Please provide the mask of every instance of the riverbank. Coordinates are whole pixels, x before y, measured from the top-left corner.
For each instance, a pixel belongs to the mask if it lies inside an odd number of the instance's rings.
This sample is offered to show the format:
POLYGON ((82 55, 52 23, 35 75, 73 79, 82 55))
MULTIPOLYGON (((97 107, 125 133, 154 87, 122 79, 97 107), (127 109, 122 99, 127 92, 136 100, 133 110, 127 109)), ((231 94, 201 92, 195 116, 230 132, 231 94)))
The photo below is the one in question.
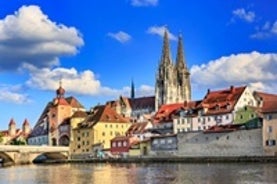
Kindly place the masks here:
POLYGON ((243 157, 169 157, 151 157, 129 158, 106 158, 100 159, 92 158, 80 159, 58 160, 47 160, 40 162, 37 163, 40 164, 48 164, 67 163, 234 163, 249 162, 258 163, 256 162, 263 163, 268 163, 277 162, 277 157, 271 156, 256 157, 252 156, 252 157, 245 156, 243 157))

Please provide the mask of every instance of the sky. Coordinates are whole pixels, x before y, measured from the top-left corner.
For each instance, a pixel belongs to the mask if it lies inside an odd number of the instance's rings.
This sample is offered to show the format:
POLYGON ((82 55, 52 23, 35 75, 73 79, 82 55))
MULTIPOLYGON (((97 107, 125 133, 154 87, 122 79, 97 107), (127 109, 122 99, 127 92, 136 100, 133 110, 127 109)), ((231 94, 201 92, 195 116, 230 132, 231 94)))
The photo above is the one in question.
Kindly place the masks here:
POLYGON ((62 81, 62 85, 66 92, 65 96, 74 96, 88 109, 98 104, 103 104, 107 101, 117 99, 120 95, 130 96, 131 81, 134 80, 136 97, 154 95, 155 76, 161 56, 162 44, 162 37, 165 29, 169 31, 171 54, 173 62, 176 58, 178 34, 183 36, 185 58, 191 75, 192 91, 192 100, 202 99, 208 89, 214 90, 233 86, 247 85, 256 90, 277 94, 277 0, 235 0, 231 1, 211 0, 207 1, 197 0, 87 0, 80 1, 68 0, 14 0, 10 1, 0 0, 0 130, 6 130, 12 117, 20 129, 25 118, 34 126, 47 103, 56 96, 55 90, 59 87, 59 81, 62 81))

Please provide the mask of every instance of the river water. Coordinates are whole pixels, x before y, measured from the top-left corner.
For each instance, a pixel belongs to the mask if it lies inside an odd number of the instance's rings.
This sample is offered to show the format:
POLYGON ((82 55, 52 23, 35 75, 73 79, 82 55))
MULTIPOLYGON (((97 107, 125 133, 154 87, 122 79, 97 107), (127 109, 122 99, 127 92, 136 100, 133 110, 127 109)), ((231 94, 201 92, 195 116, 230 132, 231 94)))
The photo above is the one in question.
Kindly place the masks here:
POLYGON ((154 164, 107 164, 83 163, 81 164, 64 164, 42 165, 25 165, 0 168, 0 183, 7 184, 80 184, 164 184, 236 184, 252 184, 263 183, 272 184, 277 183, 277 163, 264 163, 260 164, 254 163, 236 163, 232 164, 228 163, 222 164, 154 164))

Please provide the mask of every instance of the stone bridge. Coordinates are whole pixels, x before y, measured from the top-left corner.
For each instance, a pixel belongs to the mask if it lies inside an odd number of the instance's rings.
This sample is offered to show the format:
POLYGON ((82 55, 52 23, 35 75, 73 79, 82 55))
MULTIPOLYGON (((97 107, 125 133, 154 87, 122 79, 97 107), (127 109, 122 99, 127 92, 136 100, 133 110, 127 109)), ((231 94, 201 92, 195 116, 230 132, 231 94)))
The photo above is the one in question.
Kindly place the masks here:
POLYGON ((0 145, 0 162, 3 165, 25 164, 27 164, 33 163, 33 161, 37 158, 41 156, 43 156, 50 160, 64 160, 68 159, 69 155, 69 147, 51 146, 36 146, 26 145, 28 146, 22 145, 18 146, 10 145, 0 145))

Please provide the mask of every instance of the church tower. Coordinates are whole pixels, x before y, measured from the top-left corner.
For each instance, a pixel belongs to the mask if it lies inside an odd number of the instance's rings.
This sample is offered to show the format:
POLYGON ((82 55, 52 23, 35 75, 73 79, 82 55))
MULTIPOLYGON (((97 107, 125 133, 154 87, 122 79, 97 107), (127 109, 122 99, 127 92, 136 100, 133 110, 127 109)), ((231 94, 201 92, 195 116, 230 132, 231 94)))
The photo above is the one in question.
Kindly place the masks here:
POLYGON ((188 71, 184 57, 183 48, 182 38, 183 37, 179 36, 178 41, 178 45, 176 61, 174 65, 171 58, 169 42, 168 34, 167 29, 164 34, 163 46, 162 50, 162 54, 156 75, 155 94, 155 111, 157 111, 161 105, 165 104, 180 103, 186 101, 190 101, 191 97, 190 75, 188 71))

